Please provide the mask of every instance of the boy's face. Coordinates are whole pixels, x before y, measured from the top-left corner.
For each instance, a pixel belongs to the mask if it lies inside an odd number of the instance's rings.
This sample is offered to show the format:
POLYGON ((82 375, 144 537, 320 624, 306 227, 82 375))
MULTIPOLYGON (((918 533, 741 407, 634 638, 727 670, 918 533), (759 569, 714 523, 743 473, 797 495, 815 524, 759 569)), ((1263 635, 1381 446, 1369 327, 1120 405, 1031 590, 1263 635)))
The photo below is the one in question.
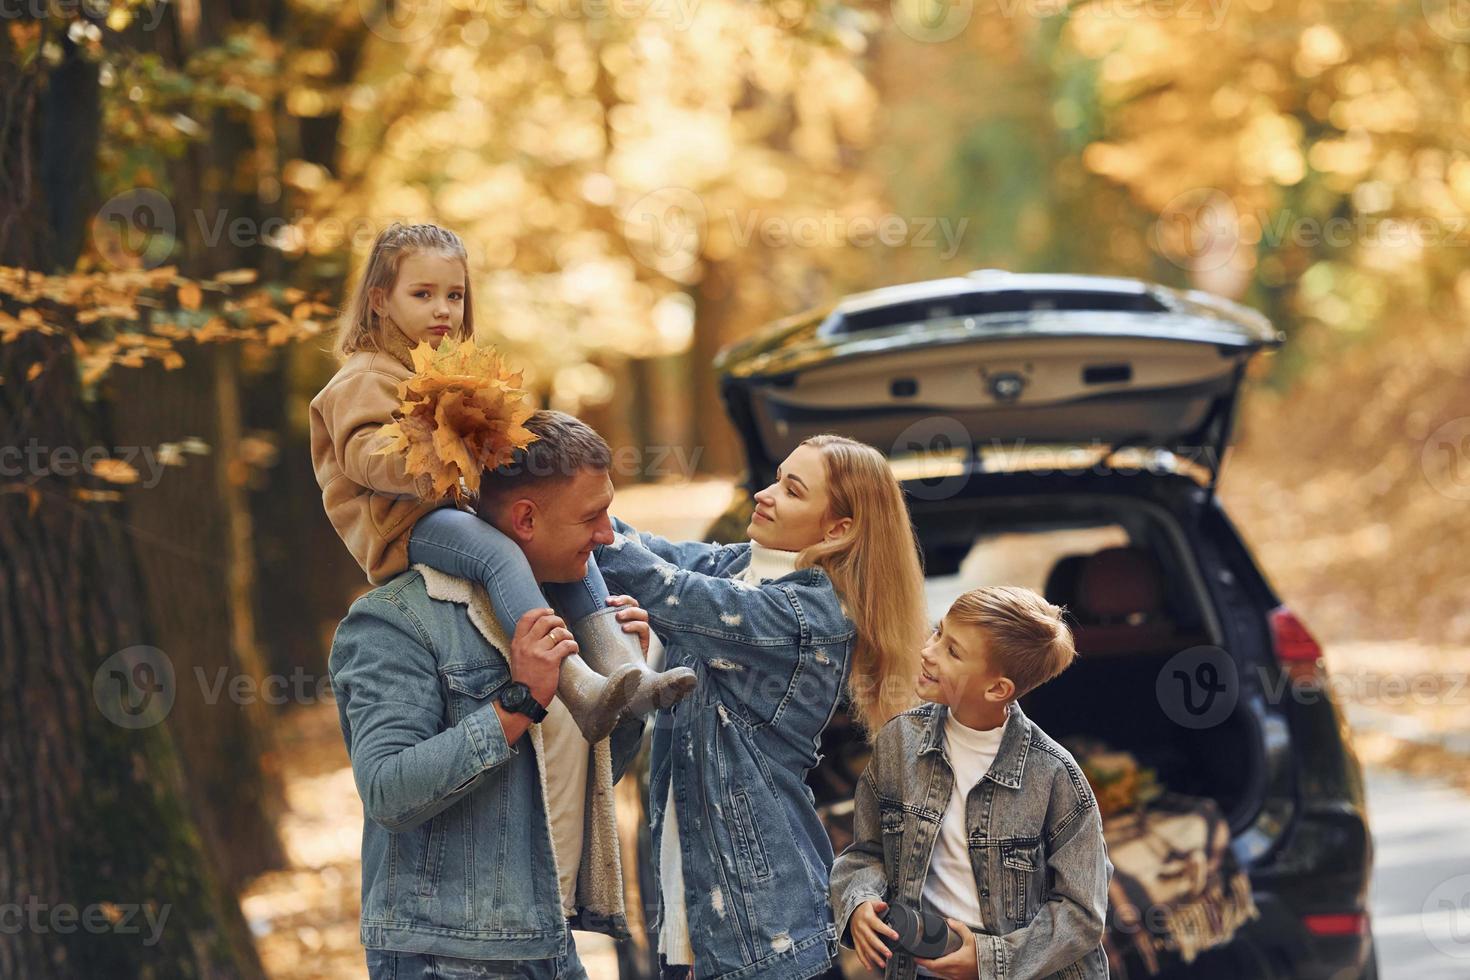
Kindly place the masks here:
POLYGON ((947 614, 925 643, 921 656, 921 670, 914 689, 921 699, 947 705, 952 708, 978 704, 983 701, 1003 705, 1015 695, 1015 685, 991 662, 987 632, 980 627, 956 622, 947 614))
POLYGON ((417 252, 403 257, 394 286, 385 296, 377 289, 373 298, 376 312, 391 317, 412 344, 427 342, 436 349, 445 336, 457 335, 464 321, 465 265, 456 257, 430 252, 417 252))

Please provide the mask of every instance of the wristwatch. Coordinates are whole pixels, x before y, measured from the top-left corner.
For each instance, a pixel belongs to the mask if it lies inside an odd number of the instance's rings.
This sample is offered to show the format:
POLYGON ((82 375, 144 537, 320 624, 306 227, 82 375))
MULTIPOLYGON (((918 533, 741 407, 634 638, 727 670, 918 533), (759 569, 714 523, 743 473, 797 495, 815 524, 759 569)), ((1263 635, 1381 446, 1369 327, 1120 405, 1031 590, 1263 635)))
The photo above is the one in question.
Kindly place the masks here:
POLYGON ((520 713, 529 717, 533 723, 540 723, 547 715, 547 709, 533 697, 528 686, 524 682, 512 681, 503 687, 497 696, 497 700, 506 711, 513 713, 520 713))

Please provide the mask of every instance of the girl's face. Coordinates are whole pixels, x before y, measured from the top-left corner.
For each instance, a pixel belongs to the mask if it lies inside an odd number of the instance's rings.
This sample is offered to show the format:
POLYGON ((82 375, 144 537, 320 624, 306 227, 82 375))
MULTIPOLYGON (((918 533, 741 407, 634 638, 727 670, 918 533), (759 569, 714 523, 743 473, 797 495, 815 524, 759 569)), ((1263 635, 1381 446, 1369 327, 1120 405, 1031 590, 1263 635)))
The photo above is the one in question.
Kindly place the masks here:
POLYGON ((832 519, 829 515, 829 503, 825 466, 820 449, 803 445, 794 450, 778 468, 776 482, 754 495, 755 511, 747 528, 747 535, 755 542, 772 549, 797 552, 829 538, 844 534, 851 525, 851 518, 832 519))
POLYGON ((413 344, 427 342, 436 349, 445 336, 457 334, 463 322, 466 287, 464 262, 456 257, 433 252, 420 252, 407 255, 401 261, 396 282, 390 291, 374 290, 373 305, 378 315, 390 317, 413 344))

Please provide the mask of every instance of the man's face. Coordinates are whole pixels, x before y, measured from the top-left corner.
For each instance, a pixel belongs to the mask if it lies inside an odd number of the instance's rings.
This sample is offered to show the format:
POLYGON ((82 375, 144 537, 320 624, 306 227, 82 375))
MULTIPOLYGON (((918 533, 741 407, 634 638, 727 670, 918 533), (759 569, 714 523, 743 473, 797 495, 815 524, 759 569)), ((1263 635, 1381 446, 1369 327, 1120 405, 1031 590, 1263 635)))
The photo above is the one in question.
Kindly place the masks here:
POLYGON ((520 544, 538 580, 542 582, 571 582, 585 578, 588 560, 596 546, 613 543, 614 535, 608 513, 614 493, 608 470, 583 468, 566 481, 548 483, 535 489, 535 496, 522 498, 510 504, 511 535, 520 544))
POLYGON ((1012 684, 991 661, 987 632, 979 627, 954 621, 947 615, 927 640, 922 651, 920 672, 914 691, 923 700, 947 705, 952 708, 976 704, 985 700, 1004 702, 1014 689, 1012 684))

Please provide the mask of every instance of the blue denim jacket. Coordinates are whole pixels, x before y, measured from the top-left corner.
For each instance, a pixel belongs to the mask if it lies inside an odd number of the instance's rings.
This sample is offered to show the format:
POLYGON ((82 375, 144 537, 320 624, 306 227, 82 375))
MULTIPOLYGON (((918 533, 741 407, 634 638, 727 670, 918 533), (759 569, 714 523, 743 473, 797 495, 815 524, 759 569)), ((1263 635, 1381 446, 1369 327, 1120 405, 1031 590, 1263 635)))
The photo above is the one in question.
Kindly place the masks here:
MULTIPOLYGON (((693 695, 657 716, 651 751, 651 838, 658 842, 671 783, 678 814, 689 929, 694 946, 696 978, 798 980, 827 971, 837 950, 827 889, 833 852, 804 776, 817 762, 819 741, 846 683, 855 632, 825 572, 809 567, 756 587, 730 577, 749 566, 750 545, 676 544, 616 521, 617 541, 597 551, 597 560, 611 588, 636 596, 665 643, 667 664, 689 666, 700 679, 693 695)), ((655 927, 663 920, 662 899, 655 927)))
MULTIPOLYGON (((508 746, 493 704, 494 695, 509 681, 508 646, 484 590, 420 565, 359 598, 337 629, 328 664, 356 784, 363 803, 361 941, 365 947, 482 960, 539 959, 565 955, 570 941, 547 812, 539 725, 508 746)), ((643 723, 631 720, 592 747, 587 798, 586 831, 572 927, 628 937, 611 788, 640 745, 643 723)))
MULTIPOLYGON (((1106 980, 1109 972, 1102 942, 1112 864, 1107 859, 1097 802, 1073 757, 1026 717, 1017 703, 1011 706, 994 763, 966 797, 970 853, 983 921, 974 924, 978 973, 981 980, 1106 980)), ((864 902, 877 899, 922 908, 922 889, 954 781, 944 748, 945 706, 929 703, 893 718, 879 733, 871 761, 860 780, 855 799, 853 843, 838 858, 832 872, 832 897, 844 943, 851 914, 864 902)), ((888 980, 911 980, 916 970, 913 957, 901 951, 889 959, 888 980)))

